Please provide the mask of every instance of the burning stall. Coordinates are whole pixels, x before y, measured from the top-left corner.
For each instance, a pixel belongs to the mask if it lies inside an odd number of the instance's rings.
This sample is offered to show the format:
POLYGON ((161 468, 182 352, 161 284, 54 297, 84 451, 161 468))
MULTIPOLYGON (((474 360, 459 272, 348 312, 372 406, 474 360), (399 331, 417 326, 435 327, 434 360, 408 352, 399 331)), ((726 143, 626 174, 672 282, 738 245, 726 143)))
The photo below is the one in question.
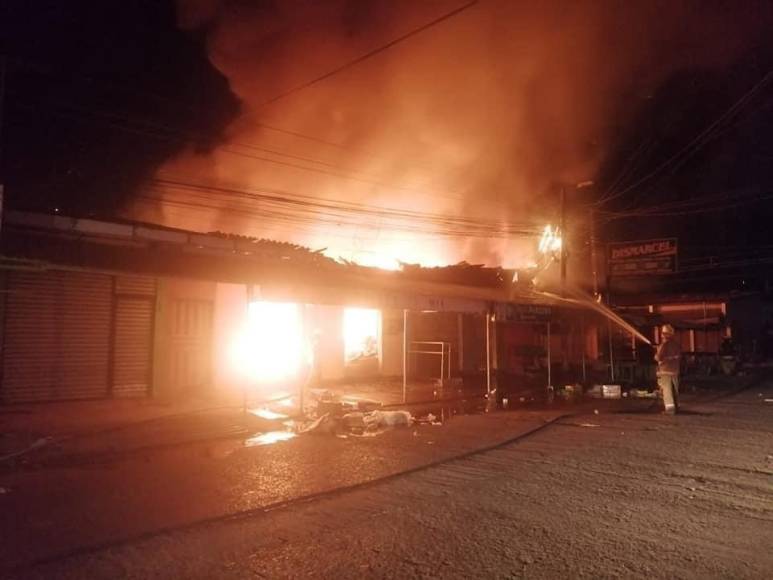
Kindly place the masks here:
MULTIPOLYGON (((199 233, 134 223, 121 223, 8 211, 2 232, 6 290, 11 302, 24 294, 16 291, 16 279, 30 276, 51 287, 51 296, 77 296, 67 289, 86 274, 97 280, 105 311, 88 319, 100 337, 95 343, 107 345, 99 362, 74 352, 67 355, 72 364, 81 359, 76 376, 93 376, 95 388, 82 395, 87 398, 110 397, 129 391, 115 386, 121 376, 131 383, 133 396, 193 397, 197 396, 282 398, 310 389, 341 386, 357 390, 370 381, 388 385, 394 402, 425 396, 424 392, 463 388, 482 396, 495 387, 503 368, 515 376, 552 370, 545 360, 548 352, 562 352, 547 336, 543 321, 510 320, 502 304, 546 305, 552 300, 533 292, 529 281, 519 282, 513 270, 462 264, 437 269, 406 265, 396 272, 340 262, 298 246, 239 236, 199 233), (516 331, 507 328, 514 323, 526 325, 516 331)), ((32 356, 36 342, 5 333, 3 398, 8 401, 15 364, 7 355, 32 356)), ((79 321, 77 302, 40 300, 35 307, 51 319, 64 308, 79 321)), ((28 400, 24 385, 13 388, 14 400, 28 400)), ((65 351, 53 350, 46 357, 64 361, 65 351)), ((557 322, 555 311, 550 314, 555 330, 557 322)))

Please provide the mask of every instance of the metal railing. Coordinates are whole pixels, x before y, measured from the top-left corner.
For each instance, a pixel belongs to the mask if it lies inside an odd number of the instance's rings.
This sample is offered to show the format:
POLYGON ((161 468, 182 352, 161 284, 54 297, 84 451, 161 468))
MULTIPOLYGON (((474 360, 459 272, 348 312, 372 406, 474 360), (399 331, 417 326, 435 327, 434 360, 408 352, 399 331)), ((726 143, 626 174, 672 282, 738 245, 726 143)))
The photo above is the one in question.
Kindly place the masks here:
POLYGON ((436 356, 440 357, 439 378, 441 385, 451 378, 451 343, 439 341, 414 341, 409 344, 408 355, 414 355, 436 356))

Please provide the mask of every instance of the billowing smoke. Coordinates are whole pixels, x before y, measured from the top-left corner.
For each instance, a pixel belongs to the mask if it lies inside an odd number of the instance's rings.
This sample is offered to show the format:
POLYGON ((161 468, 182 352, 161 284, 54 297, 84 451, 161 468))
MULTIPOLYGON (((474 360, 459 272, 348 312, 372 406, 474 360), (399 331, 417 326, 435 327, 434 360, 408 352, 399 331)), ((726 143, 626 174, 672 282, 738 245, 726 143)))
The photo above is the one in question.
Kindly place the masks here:
MULTIPOLYGON (((684 67, 725 67, 755 37, 753 9, 739 7, 730 21, 731 9, 704 2, 645 2, 484 0, 384 51, 305 88, 294 89, 462 5, 466 0, 178 0, 180 28, 204 32, 211 61, 229 80, 233 91, 241 98, 243 114, 227 129, 227 140, 211 154, 188 149, 167 164, 130 211, 136 216, 184 228, 227 231, 329 248, 333 254, 367 263, 383 263, 379 255, 430 264, 466 261, 519 267, 530 260, 542 225, 558 220, 559 187, 593 179, 619 128, 669 75, 684 67), (410 213, 399 228, 394 217, 359 211, 381 206, 410 213), (353 206, 343 213, 315 207, 314 199, 343 201, 353 206), (450 225, 437 215, 454 216, 450 225), (294 199, 290 207, 277 198, 294 199)), ((580 192, 571 191, 570 206, 578 208, 580 192)), ((578 211, 570 216, 577 224, 583 214, 578 211)))

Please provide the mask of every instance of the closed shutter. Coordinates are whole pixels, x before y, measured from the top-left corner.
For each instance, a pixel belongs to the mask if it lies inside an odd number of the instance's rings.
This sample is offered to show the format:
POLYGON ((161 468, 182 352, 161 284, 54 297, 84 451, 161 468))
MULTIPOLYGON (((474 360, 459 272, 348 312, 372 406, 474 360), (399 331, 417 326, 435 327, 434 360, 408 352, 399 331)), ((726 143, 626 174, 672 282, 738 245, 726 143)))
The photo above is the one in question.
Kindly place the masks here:
POLYGON ((117 276, 115 280, 115 326, 112 393, 114 397, 139 397, 148 396, 151 392, 153 329, 156 287, 155 279, 137 276, 117 276))
POLYGON ((107 275, 64 271, 47 271, 43 272, 9 272, 8 277, 1 398, 7 402, 26 402, 97 398, 106 396, 108 392, 108 370, 112 293, 112 279, 107 275))
POLYGON ((211 301, 201 300, 174 300, 171 305, 171 338, 170 361, 171 367, 170 386, 175 389, 188 392, 199 391, 211 385, 212 373, 212 365, 213 305, 211 301))
POLYGON ((151 371, 152 359, 151 355, 154 302, 147 299, 123 298, 119 296, 116 300, 115 335, 115 345, 113 366, 113 397, 140 397, 150 394, 151 371))
POLYGON ((154 297, 156 293, 156 279, 151 277, 137 276, 116 276, 115 281, 115 290, 116 294, 124 295, 143 296, 150 296, 154 297))

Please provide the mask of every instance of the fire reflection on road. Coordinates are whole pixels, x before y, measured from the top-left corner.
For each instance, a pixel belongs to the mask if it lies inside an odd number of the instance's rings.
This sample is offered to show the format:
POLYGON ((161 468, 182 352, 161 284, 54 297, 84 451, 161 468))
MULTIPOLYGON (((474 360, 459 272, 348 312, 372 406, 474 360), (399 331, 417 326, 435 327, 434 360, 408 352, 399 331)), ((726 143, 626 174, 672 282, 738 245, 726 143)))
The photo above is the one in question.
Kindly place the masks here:
POLYGON ((245 440, 244 445, 246 447, 269 445, 284 441, 290 440, 296 436, 295 433, 288 431, 273 431, 260 434, 245 440))

